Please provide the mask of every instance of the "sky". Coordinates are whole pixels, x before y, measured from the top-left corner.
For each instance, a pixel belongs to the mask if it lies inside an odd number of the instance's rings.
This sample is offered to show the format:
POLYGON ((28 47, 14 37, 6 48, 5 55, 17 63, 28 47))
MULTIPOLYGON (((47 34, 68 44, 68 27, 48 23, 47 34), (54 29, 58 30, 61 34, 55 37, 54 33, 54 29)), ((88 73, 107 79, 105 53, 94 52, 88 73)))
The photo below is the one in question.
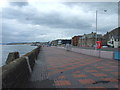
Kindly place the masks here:
POLYGON ((28 0, 27 2, 6 2, 0 5, 0 15, 3 15, 0 17, 2 28, 2 42, 4 43, 17 42, 42 42, 51 41, 57 39, 70 39, 74 36, 86 34, 93 32, 96 32, 96 10, 98 11, 97 16, 98 22, 98 33, 100 34, 104 34, 118 27, 118 3, 116 2, 38 2, 37 0, 31 1, 28 0), (108 10, 105 13, 104 10, 108 10))

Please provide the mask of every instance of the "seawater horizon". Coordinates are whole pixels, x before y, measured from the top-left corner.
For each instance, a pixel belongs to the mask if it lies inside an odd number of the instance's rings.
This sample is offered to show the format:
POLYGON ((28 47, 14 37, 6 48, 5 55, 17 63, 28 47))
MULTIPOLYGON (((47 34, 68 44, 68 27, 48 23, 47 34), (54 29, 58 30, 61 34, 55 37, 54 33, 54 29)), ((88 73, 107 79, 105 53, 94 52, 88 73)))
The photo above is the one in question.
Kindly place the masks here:
POLYGON ((19 52, 20 56, 21 56, 31 51, 37 47, 38 46, 24 45, 0 45, 0 52, 1 50, 0 55, 1 60, 0 63, 0 67, 4 65, 5 65, 5 63, 7 59, 9 53, 12 52, 19 52))

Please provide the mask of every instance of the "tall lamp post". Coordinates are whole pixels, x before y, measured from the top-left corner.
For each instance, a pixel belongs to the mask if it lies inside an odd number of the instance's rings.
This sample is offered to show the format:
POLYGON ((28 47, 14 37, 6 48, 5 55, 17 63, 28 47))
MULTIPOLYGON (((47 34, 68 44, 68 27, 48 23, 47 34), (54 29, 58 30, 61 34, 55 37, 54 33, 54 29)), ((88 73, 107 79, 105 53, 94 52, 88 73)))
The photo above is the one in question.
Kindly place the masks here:
POLYGON ((97 40, 97 17, 98 11, 96 9, 96 33, 95 44, 95 50, 97 50, 96 42, 97 40))
MULTIPOLYGON (((98 10, 96 10, 96 31, 95 44, 95 50, 97 50, 96 41, 97 43, 97 37, 98 25, 98 10)), ((104 12, 107 12, 107 10, 104 10, 104 12)))

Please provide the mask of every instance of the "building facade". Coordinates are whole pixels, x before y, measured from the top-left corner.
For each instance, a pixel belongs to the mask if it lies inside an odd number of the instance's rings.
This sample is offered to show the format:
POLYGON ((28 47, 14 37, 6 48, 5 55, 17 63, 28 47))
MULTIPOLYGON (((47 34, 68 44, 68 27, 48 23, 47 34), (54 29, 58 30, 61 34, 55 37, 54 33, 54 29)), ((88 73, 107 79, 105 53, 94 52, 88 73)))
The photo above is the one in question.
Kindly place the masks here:
POLYGON ((61 45, 71 44, 71 40, 69 39, 56 39, 58 40, 53 40, 51 43, 52 46, 56 46, 61 45))
POLYGON ((111 46, 109 47, 119 48, 120 46, 120 27, 117 28, 111 31, 106 33, 103 37, 106 41, 106 45, 111 46))
POLYGON ((71 42, 73 46, 78 46, 79 44, 79 38, 83 36, 76 36, 72 37, 72 38, 71 42))
MULTIPOLYGON (((96 33, 93 33, 93 32, 89 34, 84 34, 83 36, 79 38, 79 46, 82 47, 93 47, 96 43, 96 33)), ((99 41, 103 42, 102 34, 97 34, 97 41, 99 41)), ((103 43, 102 42, 102 44, 103 44, 103 43)))

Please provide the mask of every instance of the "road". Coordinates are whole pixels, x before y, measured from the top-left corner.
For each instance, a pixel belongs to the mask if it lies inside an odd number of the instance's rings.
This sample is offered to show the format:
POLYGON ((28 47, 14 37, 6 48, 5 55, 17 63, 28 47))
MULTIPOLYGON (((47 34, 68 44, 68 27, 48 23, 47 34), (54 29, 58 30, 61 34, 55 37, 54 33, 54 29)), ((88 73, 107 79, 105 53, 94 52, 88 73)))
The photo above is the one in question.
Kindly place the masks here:
POLYGON ((26 86, 26 88, 105 88, 103 89, 110 88, 118 88, 118 61, 116 60, 103 59, 91 56, 81 54, 72 52, 71 51, 67 51, 63 49, 55 47, 42 47, 42 48, 39 55, 37 60, 36 61, 33 71, 31 74, 30 80, 28 82, 26 86))

